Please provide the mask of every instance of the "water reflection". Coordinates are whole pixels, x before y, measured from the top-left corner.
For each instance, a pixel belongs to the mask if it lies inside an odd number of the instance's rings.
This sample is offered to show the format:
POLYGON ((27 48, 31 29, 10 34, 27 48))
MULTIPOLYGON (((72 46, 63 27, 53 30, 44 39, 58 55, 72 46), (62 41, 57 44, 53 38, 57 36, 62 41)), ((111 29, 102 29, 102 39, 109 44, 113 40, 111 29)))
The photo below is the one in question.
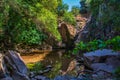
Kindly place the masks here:
POLYGON ((67 57, 70 56, 65 50, 55 50, 53 51, 45 51, 41 52, 33 53, 27 55, 23 55, 22 57, 24 61, 26 64, 29 63, 41 62, 42 64, 42 65, 46 66, 51 65, 53 68, 53 70, 49 73, 46 75, 49 76, 51 78, 52 78, 59 74, 61 70, 64 71, 66 71, 69 65, 69 64, 73 59, 72 55, 71 57, 67 57))
POLYGON ((28 63, 32 63, 39 62, 40 61, 43 65, 47 66, 45 65, 52 65, 53 66, 57 63, 61 63, 62 64, 61 68, 64 70, 66 70, 66 69, 68 66, 70 62, 73 58, 72 57, 70 58, 67 57, 68 53, 66 52, 64 51, 66 50, 56 50, 52 51, 45 51, 33 53, 26 55, 22 55, 22 57, 25 63, 27 64, 28 63))
POLYGON ((50 51, 43 51, 41 52, 37 53, 39 52, 31 53, 26 55, 22 55, 22 58, 26 64, 29 63, 33 63, 38 62, 44 60, 44 59, 47 55, 47 53, 48 55, 50 51))

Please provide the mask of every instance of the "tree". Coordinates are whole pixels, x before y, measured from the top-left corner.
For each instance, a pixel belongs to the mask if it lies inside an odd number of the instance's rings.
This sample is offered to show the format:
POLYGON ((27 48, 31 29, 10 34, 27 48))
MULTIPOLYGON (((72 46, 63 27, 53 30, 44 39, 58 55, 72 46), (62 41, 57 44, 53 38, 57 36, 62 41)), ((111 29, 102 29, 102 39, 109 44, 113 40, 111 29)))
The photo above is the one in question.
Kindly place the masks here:
MULTIPOLYGON (((4 27, 3 28, 5 32, 4 33, 8 32, 8 36, 10 37, 11 41, 15 42, 19 42, 24 43, 24 41, 29 44, 29 42, 34 44, 35 43, 39 44, 38 42, 42 41, 41 38, 44 38, 40 36, 44 34, 42 33, 48 33, 55 37, 58 40, 60 40, 60 36, 57 29, 57 14, 54 12, 57 11, 58 1, 59 0, 51 0, 53 1, 47 0, 29 0, 31 1, 25 0, 14 0, 8 1, 10 0, 5 0, 4 2, 4 6, 3 11, 5 13, 0 13, 1 17, 0 15, 0 27, 4 27), (33 38, 37 40, 34 40, 32 39, 33 36, 34 36, 35 37, 33 38), (26 34, 27 32, 29 35, 29 36, 26 34), (5 15, 4 17, 1 15, 5 15), (32 36, 32 37, 28 37, 31 36, 32 36)), ((6 34, 3 35, 6 36, 6 34)))
POLYGON ((75 16, 70 12, 66 12, 63 16, 63 21, 64 21, 75 26, 76 24, 75 16))
POLYGON ((68 7, 70 7, 66 4, 62 3, 58 5, 58 16, 63 16, 65 12, 69 11, 68 10, 68 7))
POLYGON ((40 0, 40 4, 42 4, 44 8, 53 12, 56 12, 56 10, 60 1, 56 0, 40 0))
POLYGON ((71 11, 75 16, 79 14, 80 10, 79 6, 72 6, 72 10, 71 11))
POLYGON ((80 13, 84 13, 83 14, 88 12, 88 6, 86 2, 88 0, 80 0, 80 5, 81 5, 80 9, 80 13))

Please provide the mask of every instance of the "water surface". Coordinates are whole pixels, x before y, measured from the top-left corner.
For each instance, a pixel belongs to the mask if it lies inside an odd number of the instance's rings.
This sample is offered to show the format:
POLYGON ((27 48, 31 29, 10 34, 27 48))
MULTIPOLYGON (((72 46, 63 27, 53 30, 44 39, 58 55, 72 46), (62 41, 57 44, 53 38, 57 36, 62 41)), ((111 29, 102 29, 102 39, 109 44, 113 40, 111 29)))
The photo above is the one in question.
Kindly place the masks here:
POLYGON ((67 69, 70 62, 71 61, 73 60, 73 57, 69 57, 71 56, 66 52, 64 51, 66 50, 55 50, 53 51, 40 51, 31 53, 26 55, 22 55, 22 57, 24 61, 26 64, 29 63, 41 62, 43 64, 41 65, 47 66, 48 65, 52 65, 55 69, 55 67, 59 67, 61 70, 66 71, 66 69, 67 69))

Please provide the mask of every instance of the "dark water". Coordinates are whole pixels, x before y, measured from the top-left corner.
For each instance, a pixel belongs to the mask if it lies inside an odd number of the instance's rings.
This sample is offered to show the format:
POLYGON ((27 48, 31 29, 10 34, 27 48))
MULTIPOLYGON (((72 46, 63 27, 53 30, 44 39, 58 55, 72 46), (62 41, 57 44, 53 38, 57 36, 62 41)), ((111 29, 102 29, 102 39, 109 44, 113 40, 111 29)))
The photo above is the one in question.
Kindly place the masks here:
POLYGON ((32 53, 27 55, 23 55, 22 57, 24 61, 26 64, 29 63, 41 62, 43 64, 41 65, 47 66, 48 65, 52 65, 54 69, 55 67, 56 70, 55 71, 61 70, 66 71, 66 69, 67 69, 70 62, 71 60, 72 62, 73 58, 74 57, 70 56, 71 55, 66 52, 64 51, 66 50, 55 50, 53 51, 41 51, 32 53))

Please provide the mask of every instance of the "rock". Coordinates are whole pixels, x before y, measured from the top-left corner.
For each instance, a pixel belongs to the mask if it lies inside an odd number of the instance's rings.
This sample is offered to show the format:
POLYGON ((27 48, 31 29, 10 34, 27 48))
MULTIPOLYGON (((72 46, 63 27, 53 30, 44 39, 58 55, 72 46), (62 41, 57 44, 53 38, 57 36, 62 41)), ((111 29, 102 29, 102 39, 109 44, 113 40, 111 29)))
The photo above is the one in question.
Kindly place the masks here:
POLYGON ((1 53, 0 56, 0 80, 14 80, 8 75, 7 74, 9 73, 7 69, 6 70, 6 66, 5 63, 3 59, 3 55, 1 53))
POLYGON ((0 56, 0 78, 6 77, 5 76, 3 68, 3 59, 2 61, 3 57, 1 53, 0 56))
POLYGON ((50 79, 44 76, 40 75, 33 77, 38 80, 50 80, 50 79))
POLYGON ((32 78, 36 75, 35 74, 34 72, 30 72, 29 75, 30 78, 32 78))
POLYGON ((29 76, 32 78, 34 76, 36 75, 34 74, 38 74, 41 75, 48 72, 52 70, 52 66, 50 65, 49 65, 43 70, 41 70, 36 73, 37 72, 30 72, 29 76))
POLYGON ((32 80, 36 80, 38 79, 32 78, 30 79, 32 80))
MULTIPOLYGON (((81 37, 78 37, 79 40, 77 41, 81 40, 79 41, 91 41, 96 39, 103 40, 103 39, 106 40, 110 39, 116 36, 119 36, 120 35, 120 31, 119 30, 115 30, 115 28, 120 29, 118 28, 119 26, 114 27, 112 24, 116 24, 117 23, 110 21, 112 22, 104 24, 104 21, 106 21, 102 18, 107 18, 107 19, 111 18, 111 16, 107 16, 107 15, 111 15, 111 13, 117 13, 117 10, 110 10, 116 6, 118 5, 112 6, 114 5, 110 5, 107 3, 110 3, 110 0, 106 0, 108 1, 104 1, 100 3, 96 9, 97 9, 99 10, 95 13, 97 13, 96 15, 92 14, 91 15, 86 25, 85 26, 84 30, 82 31, 86 30, 89 32, 85 35, 81 33, 77 34, 81 37), (102 27, 103 26, 105 27, 102 27)), ((115 20, 115 18, 114 18, 111 20, 115 20)), ((117 1, 116 2, 117 4, 117 1)))
POLYGON ((104 50, 98 50, 90 52, 84 54, 84 56, 88 61, 92 63, 97 62, 95 63, 100 62, 105 62, 106 58, 111 57, 113 57, 114 55, 114 57, 119 55, 119 53, 115 52, 112 50, 106 49, 102 49, 104 50))
POLYGON ((71 80, 71 76, 65 75, 63 76, 57 76, 53 79, 56 80, 71 80))
POLYGON ((76 28, 75 30, 74 26, 66 24, 67 23, 61 23, 58 28, 59 31, 61 35, 63 42, 67 42, 69 39, 73 39, 75 37, 76 33, 76 28))
POLYGON ((11 74, 13 79, 16 80, 30 80, 28 76, 25 74, 20 73, 15 71, 16 72, 14 72, 11 74))
POLYGON ((92 74, 93 79, 94 78, 97 78, 99 76, 96 74, 92 74))
POLYGON ((83 75, 76 77, 74 77, 69 75, 66 75, 62 76, 57 76, 53 79, 56 80, 92 80, 90 79, 84 75, 83 77, 83 75))
MULTIPOLYGON (((69 73, 74 72, 76 75, 76 73, 79 69, 79 67, 77 65, 77 61, 75 60, 70 61, 67 65, 68 67, 65 69, 60 70, 60 71, 62 75, 71 74, 69 73), (76 71, 76 72, 75 73, 75 71, 76 71)), ((63 66, 65 66, 64 64, 63 66)))
POLYGON ((1 79, 0 80, 14 80, 10 77, 6 77, 1 79))
POLYGON ((117 68, 120 66, 120 60, 118 56, 114 57, 109 57, 107 58, 105 63, 109 65, 110 65, 114 66, 112 67, 116 69, 117 68))
POLYGON ((1 58, 0 56, 0 61, 1 59, 0 63, 1 61, 0 66, 1 64, 0 69, 0 80, 2 79, 5 80, 30 80, 27 75, 27 68, 24 63, 20 56, 17 52, 13 51, 9 51, 4 55, 5 56, 1 58))
POLYGON ((51 71, 52 68, 48 68, 44 70, 43 69, 43 73, 47 73, 47 72, 51 71))
POLYGON ((76 80, 92 80, 90 76, 91 75, 83 74, 81 76, 80 74, 77 78, 79 79, 76 80))
POLYGON ((94 73, 92 73, 92 78, 96 80, 99 79, 103 80, 107 80, 108 78, 108 80, 114 78, 113 76, 113 72, 119 67, 120 67, 120 62, 119 64, 120 60, 120 53, 119 52, 115 52, 112 50, 108 49, 104 49, 102 50, 98 50, 90 52, 83 54, 83 58, 84 58, 87 60, 83 62, 86 62, 91 65, 88 65, 92 68, 94 73))
POLYGON ((49 66, 46 66, 46 68, 50 68, 51 70, 52 66, 51 65, 47 65, 49 66))
POLYGON ((82 15, 77 15, 75 18, 77 22, 77 26, 76 24, 77 30, 79 30, 83 29, 86 24, 87 20, 87 18, 82 15))
POLYGON ((67 23, 61 23, 58 28, 58 30, 62 38, 62 42, 66 44, 66 47, 71 47, 71 46, 74 42, 73 41, 76 34, 76 28, 75 30, 74 26, 66 24, 67 23))
POLYGON ((114 69, 112 65, 108 65, 104 63, 93 63, 91 66, 95 72, 97 72, 101 71, 106 72, 112 74, 112 73, 115 69, 115 67, 114 69))
POLYGON ((9 60, 11 60, 11 61, 16 67, 19 72, 23 74, 27 74, 27 68, 24 62, 18 53, 14 51, 10 51, 5 55, 8 56, 9 60))

